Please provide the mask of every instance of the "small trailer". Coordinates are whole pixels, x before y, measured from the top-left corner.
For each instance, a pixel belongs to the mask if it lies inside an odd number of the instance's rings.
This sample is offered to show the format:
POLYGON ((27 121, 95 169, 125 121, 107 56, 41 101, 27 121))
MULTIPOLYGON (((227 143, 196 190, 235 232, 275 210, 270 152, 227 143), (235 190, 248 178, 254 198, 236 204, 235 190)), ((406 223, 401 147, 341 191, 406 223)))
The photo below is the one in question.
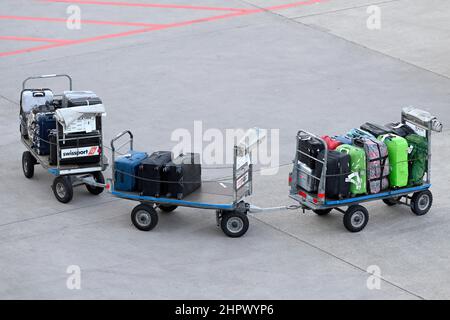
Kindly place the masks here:
POLYGON ((136 228, 143 231, 150 231, 158 224, 158 209, 163 212, 171 212, 178 207, 186 207, 215 210, 217 224, 227 236, 235 238, 243 236, 247 232, 249 225, 247 214, 252 208, 250 204, 245 201, 245 197, 252 195, 252 166, 251 157, 252 149, 258 145, 265 136, 265 132, 261 129, 254 128, 242 141, 246 141, 234 146, 234 158, 232 172, 232 176, 225 179, 202 181, 202 186, 191 194, 182 199, 146 196, 142 195, 138 192, 126 192, 115 189, 115 157, 117 150, 129 145, 128 153, 133 150, 133 135, 131 131, 127 130, 120 133, 111 141, 112 157, 112 179, 107 180, 106 188, 114 197, 140 202, 131 212, 131 221, 136 228), (115 142, 125 136, 129 136, 120 146, 116 147, 115 142))
POLYGON ((409 125, 426 138, 428 143, 427 162, 427 166, 424 179, 421 185, 391 189, 374 194, 360 195, 348 198, 340 199, 328 199, 325 192, 327 177, 327 165, 328 147, 326 142, 320 137, 301 129, 297 134, 296 139, 296 154, 293 163, 293 170, 290 174, 289 180, 290 188, 289 197, 297 201, 303 210, 311 210, 318 215, 325 215, 329 213, 334 209, 344 214, 343 221, 345 228, 351 232, 358 232, 364 229, 367 224, 369 219, 369 215, 368 210, 360 203, 381 200, 387 205, 392 206, 399 204, 409 206, 414 214, 418 216, 425 215, 430 210, 433 201, 433 197, 430 190, 431 184, 431 131, 442 132, 442 125, 436 118, 425 111, 409 107, 402 109, 401 123, 409 125), (312 137, 322 142, 324 149, 324 160, 314 158, 300 150, 300 140, 306 137, 312 137), (299 164, 299 153, 303 154, 315 161, 322 163, 322 171, 319 177, 302 170, 299 164), (306 191, 299 187, 299 173, 306 175, 318 181, 318 191, 313 193, 306 191))
MULTIPOLYGON (((54 148, 56 154, 53 160, 49 154, 39 154, 34 145, 35 143, 28 134, 27 129, 27 120, 28 116, 24 109, 24 93, 29 92, 34 95, 41 94, 45 96, 46 92, 51 92, 51 89, 31 89, 27 88, 27 83, 31 80, 39 80, 53 78, 66 78, 69 82, 69 90, 72 91, 72 78, 68 75, 62 74, 58 75, 54 74, 52 75, 46 75, 30 77, 23 81, 20 108, 20 124, 21 140, 27 151, 23 152, 22 159, 22 166, 23 172, 26 178, 31 179, 34 174, 34 166, 38 164, 50 173, 55 176, 52 186, 53 192, 57 200, 63 203, 67 203, 71 201, 73 197, 73 187, 84 185, 91 194, 96 195, 100 194, 104 189, 104 178, 102 172, 108 167, 108 161, 103 153, 103 149, 101 123, 99 129, 92 132, 81 137, 69 137, 64 135, 61 137, 59 133, 55 135, 56 139, 52 142, 41 138, 36 138, 54 148), (95 163, 75 164, 63 163, 63 152, 68 157, 77 157, 80 153, 98 156, 99 161, 95 163), (83 140, 98 139, 99 144, 94 146, 83 148, 79 146, 83 140), (72 146, 69 148, 64 146, 67 144, 72 146)), ((103 105, 97 105, 86 114, 97 117, 101 120, 101 116, 104 112, 103 105)), ((56 118, 56 130, 60 130, 65 123, 62 123, 63 119, 56 118)), ((62 96, 52 95, 52 98, 61 100, 62 96)))

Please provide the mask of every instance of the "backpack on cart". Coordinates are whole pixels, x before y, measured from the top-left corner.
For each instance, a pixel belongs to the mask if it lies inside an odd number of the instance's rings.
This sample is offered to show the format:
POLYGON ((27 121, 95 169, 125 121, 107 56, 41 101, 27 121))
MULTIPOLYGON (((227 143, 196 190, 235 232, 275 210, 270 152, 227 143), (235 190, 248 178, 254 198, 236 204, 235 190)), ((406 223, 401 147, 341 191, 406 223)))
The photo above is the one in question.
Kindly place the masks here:
POLYGON ((427 169, 428 165, 428 142, 426 138, 416 134, 412 134, 405 137, 408 142, 410 150, 408 157, 409 163, 409 172, 408 185, 413 186, 419 185, 423 184, 423 179, 427 169))

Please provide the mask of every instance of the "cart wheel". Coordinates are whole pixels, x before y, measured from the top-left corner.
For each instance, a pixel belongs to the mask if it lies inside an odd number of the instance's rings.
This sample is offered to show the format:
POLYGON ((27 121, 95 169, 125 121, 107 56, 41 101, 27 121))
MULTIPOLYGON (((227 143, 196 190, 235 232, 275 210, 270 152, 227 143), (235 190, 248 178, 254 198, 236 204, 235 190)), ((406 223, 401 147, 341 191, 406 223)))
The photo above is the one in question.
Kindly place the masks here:
POLYGON ((63 203, 67 203, 71 201, 73 197, 73 188, 71 178, 70 176, 59 176, 55 178, 53 182, 52 189, 57 200, 63 203))
POLYGON ((167 213, 169 213, 175 210, 179 206, 173 205, 161 205, 163 204, 159 205, 159 209, 164 212, 167 213))
POLYGON ((149 231, 153 229, 157 225, 158 221, 158 215, 155 209, 148 205, 144 204, 140 204, 133 209, 131 215, 131 219, 134 226, 138 229, 142 231, 149 231))
POLYGON ((428 190, 424 190, 424 191, 417 192, 413 194, 411 201, 411 209, 413 213, 419 216, 424 215, 429 211, 432 205, 433 199, 432 193, 428 190))
MULTIPOLYGON (((99 187, 93 186, 86 184, 86 187, 89 192, 94 195, 98 195, 102 193, 104 191, 104 187, 99 187)), ((105 180, 103 175, 102 172, 98 171, 93 173, 92 172, 93 179, 94 177, 95 182, 103 184, 105 183, 105 180)))
POLYGON ((401 197, 398 197, 394 198, 390 198, 382 199, 382 200, 386 205, 391 206, 397 205, 399 200, 401 199, 401 197))
POLYGON ((367 224, 369 219, 369 215, 367 209, 360 205, 351 205, 347 210, 344 215, 343 221, 344 225, 348 231, 353 232, 358 232, 364 229, 367 224))
POLYGON ((223 212, 221 222, 221 228, 224 233, 228 236, 234 238, 240 237, 244 235, 247 231, 249 227, 249 221, 247 215, 242 213, 236 212, 223 212))
POLYGON ((330 209, 321 209, 313 210, 313 212, 320 216, 324 216, 328 214, 332 211, 332 208, 328 208, 330 209))
POLYGON ((22 166, 25 177, 29 179, 33 177, 34 173, 34 166, 36 163, 36 161, 31 152, 27 151, 24 151, 22 157, 22 166))

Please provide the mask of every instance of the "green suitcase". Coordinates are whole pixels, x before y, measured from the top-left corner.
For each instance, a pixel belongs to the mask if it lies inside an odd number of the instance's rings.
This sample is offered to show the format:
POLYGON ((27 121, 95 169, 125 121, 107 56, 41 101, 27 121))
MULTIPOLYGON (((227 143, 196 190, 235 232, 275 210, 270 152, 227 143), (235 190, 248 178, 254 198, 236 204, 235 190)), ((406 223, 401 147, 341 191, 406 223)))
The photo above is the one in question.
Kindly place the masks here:
POLYGON ((408 185, 408 151, 409 147, 408 142, 405 138, 398 136, 394 134, 386 134, 378 137, 378 139, 386 144, 388 149, 388 154, 390 166, 389 182, 392 187, 403 187, 408 185))
POLYGON ((350 183, 350 192, 352 195, 363 194, 367 193, 367 188, 366 155, 364 149, 352 145, 344 144, 337 147, 336 151, 346 153, 350 155, 350 167, 351 173, 347 178, 350 183))
POLYGON ((405 137, 408 142, 411 151, 410 152, 408 157, 409 165, 409 171, 408 186, 414 186, 423 184, 423 178, 425 173, 427 169, 428 153, 428 142, 426 138, 416 134, 411 134, 405 137))

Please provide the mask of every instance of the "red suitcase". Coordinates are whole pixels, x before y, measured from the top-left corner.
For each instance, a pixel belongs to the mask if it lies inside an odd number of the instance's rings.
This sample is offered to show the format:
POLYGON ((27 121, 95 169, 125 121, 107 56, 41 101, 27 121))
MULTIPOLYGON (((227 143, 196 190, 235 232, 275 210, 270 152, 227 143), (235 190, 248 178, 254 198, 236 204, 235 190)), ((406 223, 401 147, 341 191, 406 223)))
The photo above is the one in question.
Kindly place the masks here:
POLYGON ((327 143, 328 149, 329 150, 335 150, 338 146, 342 144, 342 143, 328 136, 322 136, 321 138, 327 143))

